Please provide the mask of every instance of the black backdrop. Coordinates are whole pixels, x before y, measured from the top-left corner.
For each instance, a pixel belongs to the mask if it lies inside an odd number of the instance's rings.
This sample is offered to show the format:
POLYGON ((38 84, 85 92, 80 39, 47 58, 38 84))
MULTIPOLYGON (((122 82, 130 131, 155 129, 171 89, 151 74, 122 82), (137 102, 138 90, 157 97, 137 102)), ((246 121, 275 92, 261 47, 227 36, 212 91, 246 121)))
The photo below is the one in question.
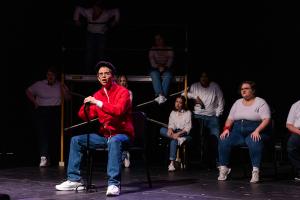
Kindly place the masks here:
MULTIPOLYGON (((188 73, 189 83, 199 80, 196 72, 205 67, 209 68, 213 72, 214 78, 220 85, 224 92, 226 103, 226 110, 224 114, 226 116, 233 101, 238 98, 237 87, 242 80, 253 80, 258 83, 259 95, 267 100, 274 110, 283 132, 286 117, 291 104, 299 99, 299 87, 297 69, 299 65, 299 14, 294 3, 276 3, 272 1, 220 1, 191 3, 184 1, 161 1, 157 0, 149 1, 115 1, 109 1, 109 6, 118 6, 121 11, 121 24, 110 34, 109 47, 122 50, 112 53, 114 63, 119 67, 119 71, 129 74, 146 73, 142 70, 148 64, 145 49, 149 48, 152 35, 156 30, 164 30, 169 37, 171 43, 175 46, 178 57, 176 68, 179 74, 188 73)), ((80 66, 76 66, 77 61, 73 61, 74 55, 82 55, 81 51, 75 50, 84 47, 84 30, 76 27, 72 23, 72 13, 76 4, 87 5, 86 1, 41 1, 32 0, 19 2, 15 5, 10 6, 12 14, 9 18, 7 55, 4 64, 4 96, 9 98, 5 104, 4 124, 9 131, 1 131, 1 148, 16 150, 24 154, 34 149, 31 144, 35 144, 30 119, 31 106, 25 96, 25 89, 36 80, 44 78, 46 64, 53 63, 58 65, 67 73, 78 73, 80 66), (62 52, 62 46, 68 50, 62 52)))

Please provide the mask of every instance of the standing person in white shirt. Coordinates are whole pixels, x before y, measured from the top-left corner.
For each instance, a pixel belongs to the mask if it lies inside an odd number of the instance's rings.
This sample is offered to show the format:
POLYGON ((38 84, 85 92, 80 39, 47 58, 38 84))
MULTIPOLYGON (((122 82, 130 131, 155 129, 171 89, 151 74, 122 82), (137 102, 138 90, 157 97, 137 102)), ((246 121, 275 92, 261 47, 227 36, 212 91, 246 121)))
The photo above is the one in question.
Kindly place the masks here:
POLYGON ((170 163, 168 167, 168 171, 176 171, 174 163, 176 159, 176 154, 178 146, 180 146, 186 141, 192 139, 189 135, 192 125, 191 116, 191 112, 185 108, 186 104, 185 106, 186 99, 182 96, 178 96, 175 101, 174 109, 171 112, 169 116, 168 127, 163 127, 159 130, 161 135, 170 139, 170 155, 169 157, 170 163))
POLYGON ((86 55, 85 59, 86 71, 84 71, 88 74, 93 74, 97 71, 94 67, 97 61, 101 60, 105 60, 104 56, 107 38, 106 34, 110 28, 115 26, 119 22, 120 18, 120 14, 119 9, 115 8, 116 9, 107 9, 104 4, 103 0, 98 0, 94 3, 92 8, 85 8, 78 6, 75 10, 74 14, 73 19, 78 26, 81 26, 80 19, 81 16, 86 18, 87 22, 86 45, 86 55))
MULTIPOLYGON (((60 110, 62 94, 68 99, 70 98, 70 94, 68 88, 63 84, 57 80, 57 72, 54 67, 50 67, 47 71, 46 78, 45 80, 38 81, 33 84, 27 88, 26 93, 27 97, 34 106, 34 122, 37 133, 39 149, 40 159, 39 167, 45 167, 49 166, 50 162, 50 156, 51 152, 56 154, 56 149, 59 149, 59 139, 60 133, 59 129, 60 123, 60 110)), ((58 150, 56 155, 51 155, 52 159, 58 158, 58 150)))
POLYGON ((295 168, 296 172, 295 181, 300 181, 300 100, 296 101, 291 107, 287 118, 286 125, 287 129, 289 130, 291 134, 287 143, 287 148, 288 156, 292 164, 295 168))
POLYGON ((220 163, 218 180, 223 181, 227 179, 227 177, 231 170, 228 166, 230 159, 230 155, 232 147, 245 144, 248 145, 251 162, 253 167, 252 174, 251 183, 255 183, 259 182, 259 171, 264 143, 270 136, 268 125, 270 124, 271 118, 270 110, 269 106, 265 100, 256 96, 256 84, 252 81, 243 81, 240 86, 240 91, 242 98, 236 100, 231 109, 220 137, 219 146, 219 163, 220 163))
POLYGON ((201 147, 201 157, 205 150, 204 146, 210 147, 210 151, 206 150, 206 152, 210 152, 212 155, 205 157, 209 157, 208 164, 208 168, 215 168, 218 163, 218 140, 220 132, 219 118, 222 114, 224 109, 224 102, 223 93, 221 89, 217 83, 210 80, 208 72, 203 71, 200 75, 200 81, 195 83, 191 85, 190 89, 187 95, 189 99, 193 99, 195 104, 193 114, 194 112, 194 118, 198 122, 200 130, 200 137, 202 146, 201 147), (209 130, 209 133, 212 137, 212 145, 204 144, 204 128, 209 130))

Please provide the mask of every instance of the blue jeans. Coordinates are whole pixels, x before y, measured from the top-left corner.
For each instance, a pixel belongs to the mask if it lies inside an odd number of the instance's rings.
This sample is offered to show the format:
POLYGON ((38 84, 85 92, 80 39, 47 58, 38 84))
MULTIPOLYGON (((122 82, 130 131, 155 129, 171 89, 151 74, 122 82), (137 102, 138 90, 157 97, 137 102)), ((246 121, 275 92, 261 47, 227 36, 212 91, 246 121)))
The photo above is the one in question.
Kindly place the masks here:
MULTIPOLYGON (((114 136, 109 139, 101 136, 95 133, 91 133, 89 136, 89 145, 90 149, 102 148, 103 147, 108 147, 108 161, 107 165, 108 185, 114 185, 119 186, 121 180, 122 158, 122 152, 123 144, 129 143, 129 137, 124 134, 118 134, 114 136)), ((68 180, 73 181, 81 181, 81 173, 80 169, 81 169, 80 165, 82 158, 84 152, 85 154, 87 143, 87 134, 83 135, 80 135, 72 137, 70 147, 68 167, 67 172, 68 180)))
POLYGON ((209 133, 212 135, 217 136, 215 137, 219 138, 220 130, 219 120, 218 117, 214 116, 210 116, 200 115, 194 114, 194 119, 195 119, 200 123, 202 123, 199 125, 203 125, 205 128, 209 129, 209 133))
MULTIPOLYGON (((160 134, 165 137, 169 138, 171 140, 170 143, 170 153, 169 160, 173 161, 176 160, 176 155, 178 143, 179 142, 175 139, 170 138, 167 133, 168 131, 168 129, 164 127, 163 126, 160 130, 160 134)), ((190 141, 191 139, 191 137, 187 135, 183 135, 185 136, 181 136, 186 138, 186 142, 190 141)))
POLYGON ((264 145, 264 141, 266 141, 269 137, 267 133, 262 131, 260 135, 262 139, 258 141, 254 141, 250 136, 253 131, 258 127, 261 122, 257 121, 242 120, 238 120, 236 121, 235 121, 228 137, 223 140, 219 139, 219 161, 221 166, 228 166, 230 158, 230 153, 233 146, 248 145, 250 157, 252 164, 253 167, 257 167, 259 168, 261 163, 262 153, 264 145))
POLYGON ((156 96, 158 96, 160 94, 167 96, 169 91, 170 86, 173 76, 173 74, 171 70, 169 69, 167 69, 161 73, 161 72, 158 71, 158 69, 152 68, 150 71, 150 75, 151 77, 154 90, 156 96))
POLYGON ((291 134, 287 143, 287 148, 288 156, 292 164, 299 173, 300 171, 300 135, 292 134, 291 134))

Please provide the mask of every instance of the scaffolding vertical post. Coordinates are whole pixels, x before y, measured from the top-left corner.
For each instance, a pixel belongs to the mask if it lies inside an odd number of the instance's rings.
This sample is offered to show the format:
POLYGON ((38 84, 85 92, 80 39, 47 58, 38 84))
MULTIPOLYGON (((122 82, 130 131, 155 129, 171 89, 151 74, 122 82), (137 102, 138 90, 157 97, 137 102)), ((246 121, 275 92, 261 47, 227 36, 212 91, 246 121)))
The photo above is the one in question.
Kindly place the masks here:
MULTIPOLYGON (((60 167, 64 167, 65 166, 64 163, 64 128, 63 130, 64 124, 64 91, 62 87, 61 89, 61 114, 60 137, 60 158, 59 165, 60 167)), ((61 77, 61 87, 65 86, 64 85, 64 75, 62 72, 61 77)))

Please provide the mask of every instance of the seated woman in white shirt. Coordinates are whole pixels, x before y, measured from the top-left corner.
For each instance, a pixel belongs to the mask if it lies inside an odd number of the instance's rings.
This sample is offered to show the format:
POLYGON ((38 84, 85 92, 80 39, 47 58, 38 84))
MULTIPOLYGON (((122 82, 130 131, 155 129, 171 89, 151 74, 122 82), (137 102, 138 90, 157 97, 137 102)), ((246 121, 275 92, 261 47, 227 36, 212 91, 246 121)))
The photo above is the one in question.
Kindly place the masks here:
POLYGON ((170 139, 170 153, 169 160, 170 158, 170 163, 168 167, 168 171, 175 171, 175 168, 174 163, 176 159, 176 157, 177 147, 181 145, 184 142, 191 139, 189 135, 192 125, 191 116, 191 112, 185 108, 185 104, 186 100, 184 96, 178 96, 175 101, 175 105, 173 110, 171 112, 169 118, 168 127, 163 127, 159 130, 161 135, 170 139))

